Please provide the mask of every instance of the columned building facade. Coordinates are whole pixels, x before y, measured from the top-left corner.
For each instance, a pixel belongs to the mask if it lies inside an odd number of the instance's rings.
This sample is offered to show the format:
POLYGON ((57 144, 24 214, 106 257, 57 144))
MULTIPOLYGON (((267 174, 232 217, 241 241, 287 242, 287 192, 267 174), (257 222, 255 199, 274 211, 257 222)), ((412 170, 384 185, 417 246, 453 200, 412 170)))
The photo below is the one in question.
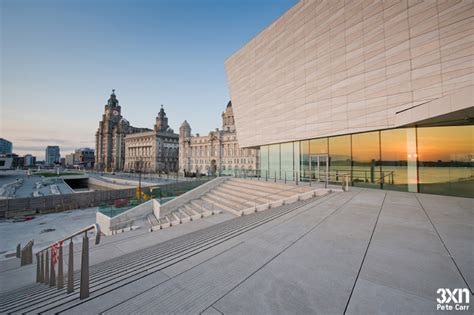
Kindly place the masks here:
POLYGON ((241 148, 238 142, 233 113, 232 104, 230 100, 222 114, 222 129, 217 128, 206 136, 194 135, 191 134, 191 127, 185 119, 180 128, 179 139, 179 172, 186 175, 193 174, 216 175, 215 174, 228 175, 243 171, 254 174, 258 167, 258 161, 259 151, 255 149, 251 149, 241 148))
POLYGON ((168 119, 162 106, 156 118, 156 122, 153 131, 149 131, 127 135, 125 139, 125 160, 124 171, 130 171, 157 172, 176 172, 178 169, 178 161, 179 135, 175 133, 168 125, 168 119))
POLYGON ((474 5, 472 1, 342 1, 302 0, 225 61, 225 65, 240 143, 242 148, 260 148, 260 170, 270 177, 306 180, 320 180, 327 177, 332 181, 340 181, 343 176, 349 176, 351 185, 405 191, 474 197, 474 93, 472 42, 472 16, 474 5))

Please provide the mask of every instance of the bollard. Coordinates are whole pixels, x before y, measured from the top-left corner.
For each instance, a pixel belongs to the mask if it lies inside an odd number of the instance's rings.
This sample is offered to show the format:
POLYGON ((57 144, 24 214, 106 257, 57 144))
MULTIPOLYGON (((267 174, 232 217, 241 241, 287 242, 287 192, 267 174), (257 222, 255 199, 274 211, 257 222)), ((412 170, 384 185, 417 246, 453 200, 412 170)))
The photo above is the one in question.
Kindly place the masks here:
POLYGON ((58 257, 58 274, 57 287, 58 289, 62 289, 64 286, 64 282, 63 277, 64 279, 63 270, 63 250, 62 243, 59 248, 58 257))
POLYGON ((41 252, 40 263, 40 283, 44 283, 45 274, 44 273, 44 252, 41 252))
POLYGON ((45 255, 46 255, 44 268, 45 272, 45 276, 44 281, 45 284, 49 284, 49 253, 47 249, 45 255))
POLYGON ((18 243, 16 249, 16 258, 21 258, 21 254, 20 253, 21 249, 21 245, 22 244, 18 243))
POLYGON ((40 268, 40 264, 39 253, 37 253, 36 256, 36 282, 39 283, 41 282, 40 268))
POLYGON ((82 251, 81 263, 80 286, 80 298, 81 300, 86 298, 89 297, 89 252, 88 239, 87 232, 86 232, 83 238, 82 251))
POLYGON ((50 287, 54 287, 56 284, 56 280, 55 269, 54 258, 53 251, 51 248, 50 255, 50 280, 49 285, 50 287))
POLYGON ((73 292, 74 290, 74 259, 73 244, 73 240, 71 239, 69 244, 69 248, 68 267, 68 275, 67 292, 68 294, 73 292))

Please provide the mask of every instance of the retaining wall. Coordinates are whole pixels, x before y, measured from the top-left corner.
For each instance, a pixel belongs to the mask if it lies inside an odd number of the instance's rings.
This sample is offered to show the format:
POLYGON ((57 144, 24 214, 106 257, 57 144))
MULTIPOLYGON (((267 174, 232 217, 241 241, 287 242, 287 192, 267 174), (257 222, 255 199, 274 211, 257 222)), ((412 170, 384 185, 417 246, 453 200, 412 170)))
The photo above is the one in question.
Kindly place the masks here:
MULTIPOLYGON (((11 218, 16 216, 20 216, 38 214, 57 212, 81 208, 86 208, 98 206, 105 202, 111 202, 117 199, 130 199, 135 197, 135 188, 126 188, 128 189, 106 190, 102 190, 90 192, 85 192, 52 196, 31 197, 11 199, 0 199, 0 217, 11 218)), ((191 189, 195 187, 199 186, 208 181, 208 179, 192 181, 180 182, 162 185, 158 186, 171 190, 191 189)))

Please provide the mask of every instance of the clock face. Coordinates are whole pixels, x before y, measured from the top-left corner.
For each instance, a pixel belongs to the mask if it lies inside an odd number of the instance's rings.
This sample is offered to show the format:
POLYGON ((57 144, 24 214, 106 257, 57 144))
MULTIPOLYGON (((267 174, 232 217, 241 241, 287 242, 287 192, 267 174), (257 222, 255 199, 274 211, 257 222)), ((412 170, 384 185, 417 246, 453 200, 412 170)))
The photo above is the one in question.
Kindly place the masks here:
POLYGON ((114 110, 113 113, 113 115, 117 116, 118 114, 119 116, 119 112, 116 110, 114 110))

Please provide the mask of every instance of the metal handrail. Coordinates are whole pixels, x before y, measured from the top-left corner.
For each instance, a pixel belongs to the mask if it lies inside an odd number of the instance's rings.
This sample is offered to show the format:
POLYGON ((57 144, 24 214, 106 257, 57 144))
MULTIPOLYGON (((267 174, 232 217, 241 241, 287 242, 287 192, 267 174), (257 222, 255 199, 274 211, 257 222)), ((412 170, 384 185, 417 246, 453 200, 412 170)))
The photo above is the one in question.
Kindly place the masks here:
POLYGON ((63 260, 63 242, 69 241, 69 251, 67 291, 68 294, 74 292, 74 259, 73 238, 83 234, 82 250, 80 276, 80 300, 89 297, 89 243, 88 232, 94 229, 96 234, 95 239, 95 244, 99 245, 101 232, 99 224, 93 224, 82 229, 54 243, 47 247, 42 249, 36 253, 36 261, 37 265, 36 276, 36 282, 43 283, 52 287, 57 286, 58 289, 62 289, 64 285, 63 260), (56 279, 56 272, 55 268, 56 262, 56 258, 58 263, 57 282, 56 279))
POLYGON ((42 253, 44 251, 48 250, 53 246, 62 243, 82 234, 87 232, 93 229, 96 231, 96 236, 95 243, 96 245, 100 243, 100 233, 101 235, 100 226, 97 224, 93 224, 91 225, 86 227, 52 244, 38 251, 36 254, 42 253))

